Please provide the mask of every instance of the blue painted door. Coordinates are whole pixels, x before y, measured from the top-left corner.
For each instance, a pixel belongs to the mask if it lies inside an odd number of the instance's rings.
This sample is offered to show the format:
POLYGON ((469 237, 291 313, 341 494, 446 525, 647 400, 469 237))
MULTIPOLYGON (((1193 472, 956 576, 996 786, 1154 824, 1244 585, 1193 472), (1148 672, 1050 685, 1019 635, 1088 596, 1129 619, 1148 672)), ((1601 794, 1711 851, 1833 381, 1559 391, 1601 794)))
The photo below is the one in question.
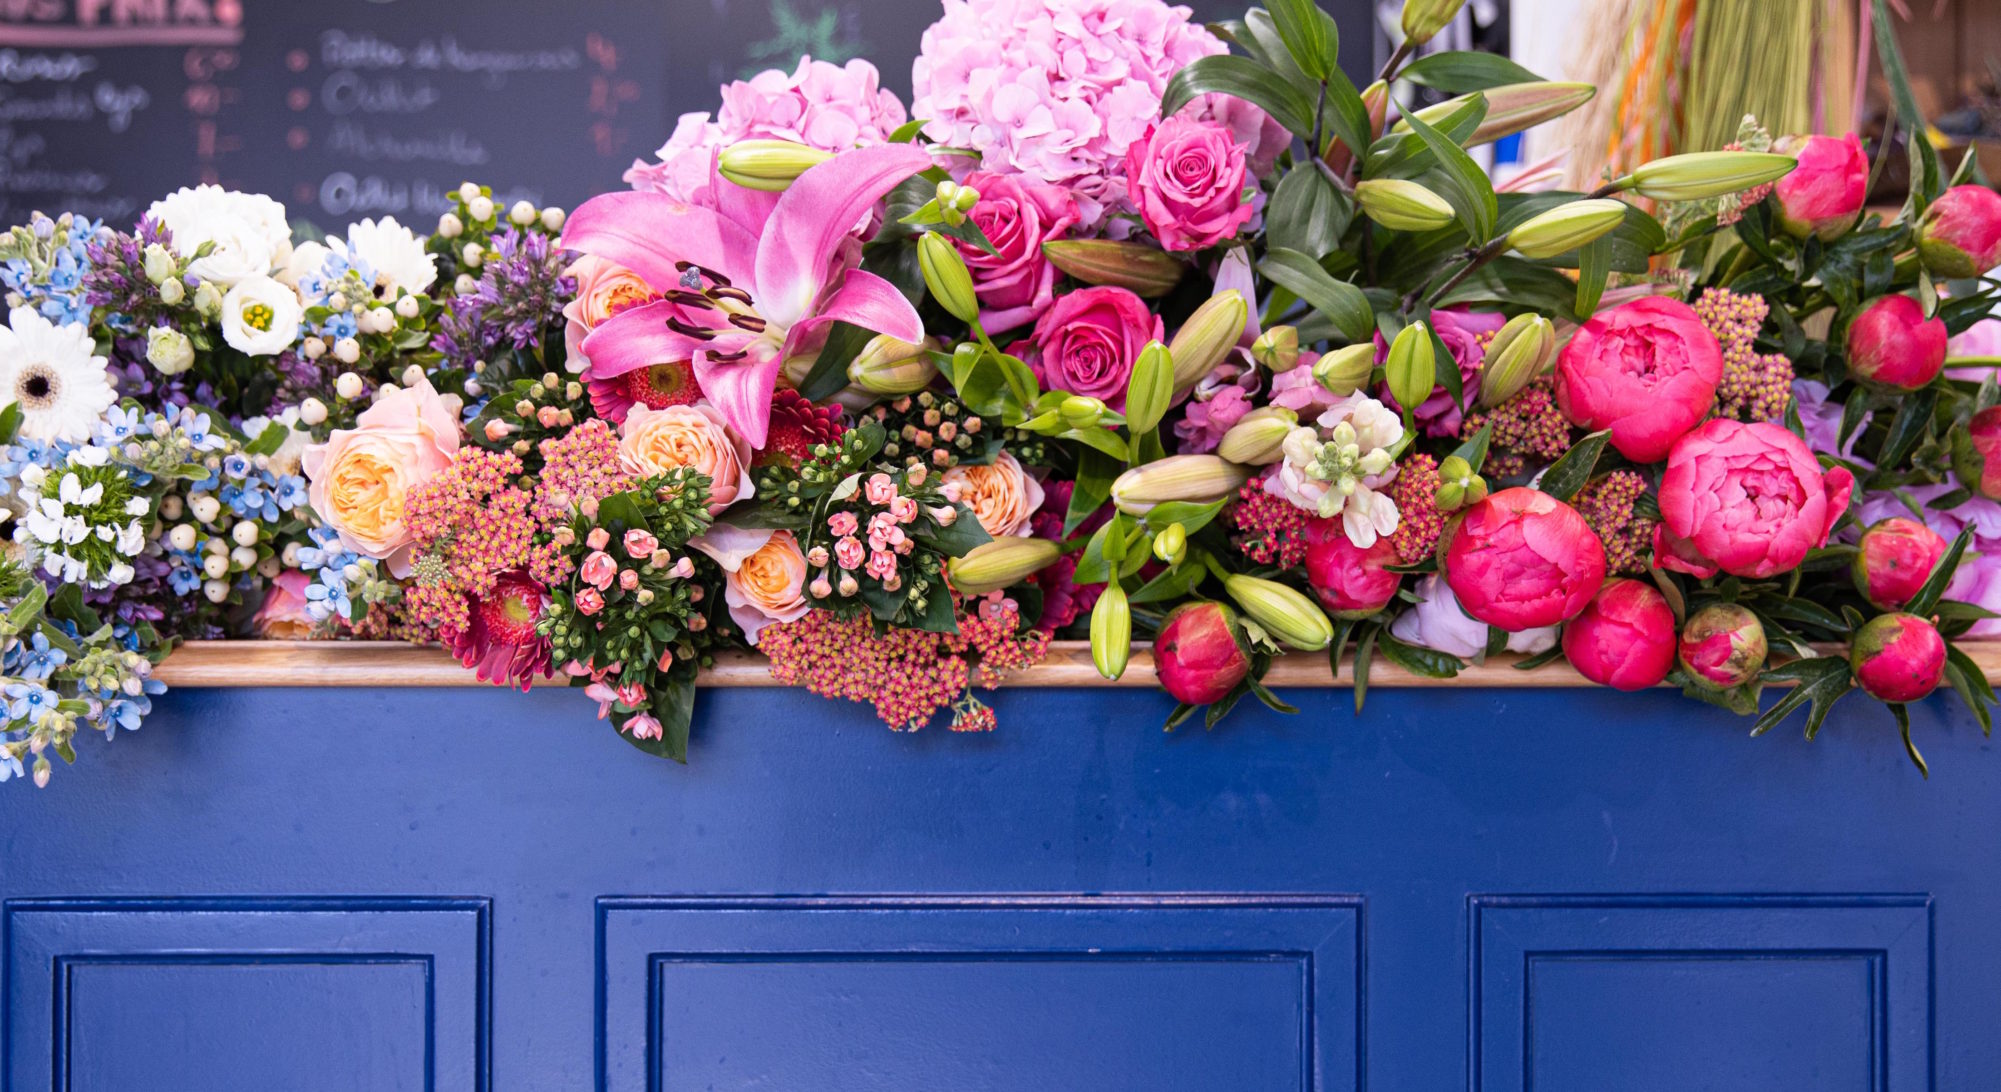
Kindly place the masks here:
POLYGON ((1358 721, 1345 691, 1294 692, 1300 717, 1243 712, 1214 733, 1159 731, 1165 701, 1147 692, 1017 691, 1001 695, 998 733, 891 735, 856 710, 781 690, 705 695, 689 769, 636 755, 561 692, 179 691, 141 732, 98 747, 48 789, 0 792, 0 898, 4 898, 4 1073, 7 1089, 137 1092, 400 1089, 825 1090, 1344 1090, 1897 1092, 2000 1088, 2001 761, 1971 722, 1941 700, 1913 711, 1934 777, 1909 769, 1888 716, 1855 702, 1811 744, 1781 734, 1746 741, 1742 723, 1666 694, 1465 690, 1378 692, 1358 721))

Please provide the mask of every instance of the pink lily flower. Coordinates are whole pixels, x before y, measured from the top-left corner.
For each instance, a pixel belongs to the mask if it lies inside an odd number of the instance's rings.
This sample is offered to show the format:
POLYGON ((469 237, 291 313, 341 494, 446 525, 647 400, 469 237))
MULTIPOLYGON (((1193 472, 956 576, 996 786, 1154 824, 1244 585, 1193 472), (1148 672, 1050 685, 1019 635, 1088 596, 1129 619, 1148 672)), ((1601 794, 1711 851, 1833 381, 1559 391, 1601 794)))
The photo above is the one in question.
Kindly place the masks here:
POLYGON ((583 342, 593 378, 610 378, 661 362, 690 360, 699 387, 728 423, 756 449, 766 444, 774 385, 786 359, 818 351, 828 325, 838 320, 915 344, 924 337, 921 322, 910 302, 890 282, 857 268, 860 253, 850 234, 872 207, 903 180, 931 166, 930 156, 918 146, 897 143, 845 152, 802 173, 775 201, 717 180, 715 209, 687 206, 658 193, 622 192, 592 197, 568 218, 563 247, 631 268, 664 298, 623 311, 598 325, 583 342))

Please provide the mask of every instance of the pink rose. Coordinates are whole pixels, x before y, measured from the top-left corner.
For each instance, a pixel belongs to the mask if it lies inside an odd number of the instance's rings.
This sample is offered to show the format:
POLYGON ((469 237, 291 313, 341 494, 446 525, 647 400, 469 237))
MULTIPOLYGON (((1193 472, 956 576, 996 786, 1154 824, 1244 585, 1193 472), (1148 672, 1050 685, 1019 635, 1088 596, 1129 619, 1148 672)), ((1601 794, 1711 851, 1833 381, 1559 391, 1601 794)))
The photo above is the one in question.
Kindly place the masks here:
POLYGON ((1907 613, 1892 613, 1876 617, 1858 629, 1851 644, 1850 660, 1858 685, 1875 699, 1890 703, 1916 702, 1928 696, 1942 681, 1947 658, 1947 646, 1935 626, 1925 619, 1907 613))
POLYGON ((759 634, 766 625, 797 620, 810 609, 805 593, 807 581, 807 564, 794 535, 789 530, 771 532, 764 544, 742 557, 734 568, 726 568, 725 600, 732 619, 744 632, 746 641, 755 645, 759 634))
MULTIPOLYGON (((1437 437, 1457 437, 1463 420, 1463 405, 1473 405, 1478 397, 1485 353, 1480 337, 1498 330, 1506 323, 1506 317, 1497 313, 1449 309, 1432 312, 1433 328, 1451 354, 1460 374, 1463 399, 1456 403, 1442 384, 1435 386, 1432 394, 1413 411, 1413 419, 1427 435, 1437 437)), ((1376 362, 1379 366, 1387 359, 1388 343, 1379 331, 1375 336, 1376 362)), ((1380 389, 1381 400, 1400 413, 1401 409, 1385 384, 1380 389)), ((1310 366, 1302 362, 1310 376, 1310 366)))
POLYGON ((1200 250, 1232 238, 1256 213, 1245 196, 1246 150, 1223 125, 1178 115, 1155 123, 1127 151, 1125 168, 1131 198, 1147 227, 1168 251, 1200 250))
POLYGON ((1604 546, 1573 507, 1533 488, 1514 487, 1499 491, 1467 509, 1446 532, 1448 539, 1441 555, 1445 580, 1465 611, 1475 619, 1511 632, 1553 625, 1578 615, 1598 591, 1607 573, 1604 546))
POLYGON ((309 638, 316 626, 307 610, 306 588, 313 582, 304 572, 289 568, 273 578, 265 599, 252 623, 259 638, 275 640, 296 640, 309 638))
POLYGON ((1235 613, 1225 605, 1211 600, 1184 604, 1170 613, 1158 633, 1153 648, 1156 674, 1164 689, 1179 701, 1198 706, 1221 700, 1242 681, 1252 667, 1235 613))
POLYGON ((1926 319, 1922 305, 1905 295, 1890 295, 1873 300, 1850 321, 1847 330, 1849 371, 1859 379, 1895 390, 1914 391, 1927 385, 1943 370, 1949 342, 1946 324, 1938 318, 1926 319))
POLYGON ((633 405, 620 429, 619 453, 624 470, 636 476, 655 476, 685 467, 709 477, 709 511, 712 515, 752 495, 752 483, 746 468, 751 464, 750 445, 725 424, 722 413, 706 403, 654 409, 643 404, 633 405))
POLYGON ((1395 598, 1403 576, 1389 568, 1401 562, 1391 538, 1380 536, 1370 548, 1355 547, 1336 519, 1313 519, 1307 527, 1308 548, 1303 559, 1308 582, 1321 604, 1339 619, 1362 619, 1378 613, 1395 598))
POLYGON ((634 528, 625 532, 622 540, 624 549, 628 557, 641 561, 650 558, 653 553, 659 549, 658 539, 645 529, 634 528))
POLYGON ((1100 399, 1116 410, 1122 410, 1130 376, 1139 353, 1150 340, 1164 340, 1164 325, 1141 298, 1127 289, 1114 286, 1094 286, 1077 290, 1059 298, 1037 323, 1030 338, 1036 349, 1032 363, 1045 389, 1055 389, 1100 399))
POLYGON ((1847 507, 1854 488, 1854 475, 1840 466, 1824 472, 1804 442, 1782 426, 1718 418, 1681 438, 1670 454, 1658 493, 1663 522, 1656 528, 1655 564, 1703 578, 1720 570, 1750 579, 1762 579, 1796 568, 1812 549, 1822 546, 1847 507))
POLYGON ((1660 684, 1673 666, 1677 644, 1676 619, 1663 594, 1652 585, 1633 579, 1615 579, 1606 583, 1584 610, 1563 627, 1562 640, 1565 658, 1586 678, 1598 684, 1629 691, 1648 688, 1660 684))
POLYGON ((1860 537, 1857 551, 1851 563, 1851 574, 1857 589, 1870 604, 1881 610, 1898 610, 1916 595, 1949 548, 1947 541, 1934 530, 1912 519, 1891 517, 1872 524, 1860 537))
POLYGON ((975 294, 981 306, 980 321, 989 332, 999 332, 1034 321, 1052 304, 1057 270, 1042 254, 1043 242, 1064 238, 1081 216, 1076 201, 1067 190, 1025 176, 975 171, 965 181, 981 195, 970 216, 998 253, 994 254, 964 242, 957 244, 972 276, 975 294))
POLYGON ((586 616, 593 616, 600 612, 605 605, 602 595, 596 588, 587 586, 579 591, 575 597, 575 604, 578 612, 586 616))
POLYGON ((1769 646, 1762 624, 1747 608, 1735 603, 1716 603, 1697 611, 1686 621, 1677 644, 1677 658, 1687 674, 1700 685, 1719 690, 1730 690, 1747 683, 1757 676, 1766 662, 1769 646))
POLYGON ((311 483, 308 494, 311 505, 325 523, 337 531, 344 546, 367 557, 388 560, 392 574, 407 576, 412 533, 404 521, 407 494, 455 461, 460 445, 459 420, 425 378, 415 385, 392 390, 359 415, 354 430, 334 430, 327 443, 306 448, 301 464, 311 483))
POLYGON ((586 583, 602 591, 608 588, 617 575, 617 563, 606 553, 597 550, 588 556, 579 571, 580 578, 586 583))
POLYGON ((865 497, 870 504, 880 507, 887 507, 898 495, 897 486, 892 478, 885 473, 879 472, 871 475, 866 481, 864 488, 865 497))
POLYGON ((585 336, 612 315, 659 298, 642 277, 625 267, 592 255, 584 255, 565 270, 576 282, 575 294, 561 309, 566 321, 565 338, 567 352, 565 366, 570 373, 584 372, 589 363, 581 347, 585 336))
POLYGON ((1652 463, 1667 455, 1674 442, 1706 416, 1714 404, 1723 366, 1721 347, 1694 310, 1683 302, 1651 295, 1599 313, 1577 331, 1558 359, 1555 394, 1560 408, 1573 423, 1590 430, 1610 429, 1610 444, 1633 462, 1652 463))
POLYGON ((1774 184, 1773 193, 1779 209, 1778 221, 1782 228, 1799 239, 1814 236, 1830 242, 1846 233, 1857 221, 1864 206, 1868 181, 1869 165, 1857 135, 1851 133, 1841 138, 1823 135, 1785 138, 1774 150, 1796 157, 1798 166, 1774 184))
POLYGON ((1955 278, 1979 276, 2001 264, 2001 194, 1980 185, 1954 186, 1929 206, 1919 224, 1919 250, 1925 266, 1936 275, 1955 278))

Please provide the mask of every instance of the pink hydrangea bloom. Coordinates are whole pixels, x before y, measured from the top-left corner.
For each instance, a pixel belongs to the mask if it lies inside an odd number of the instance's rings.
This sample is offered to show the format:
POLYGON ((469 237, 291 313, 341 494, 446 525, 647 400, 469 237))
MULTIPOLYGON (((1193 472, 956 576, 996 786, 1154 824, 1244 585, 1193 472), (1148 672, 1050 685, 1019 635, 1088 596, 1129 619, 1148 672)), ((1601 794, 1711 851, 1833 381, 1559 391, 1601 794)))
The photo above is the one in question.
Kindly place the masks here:
POLYGON ((707 111, 682 114, 671 138, 657 151, 658 162, 636 161, 624 179, 637 190, 660 192, 689 203, 701 203, 701 193, 709 186, 714 153, 743 139, 785 139, 831 152, 881 143, 908 119, 895 94, 881 88, 878 70, 865 60, 852 60, 841 66, 803 56, 798 67, 789 75, 775 68, 721 87, 722 105, 712 120, 707 111))

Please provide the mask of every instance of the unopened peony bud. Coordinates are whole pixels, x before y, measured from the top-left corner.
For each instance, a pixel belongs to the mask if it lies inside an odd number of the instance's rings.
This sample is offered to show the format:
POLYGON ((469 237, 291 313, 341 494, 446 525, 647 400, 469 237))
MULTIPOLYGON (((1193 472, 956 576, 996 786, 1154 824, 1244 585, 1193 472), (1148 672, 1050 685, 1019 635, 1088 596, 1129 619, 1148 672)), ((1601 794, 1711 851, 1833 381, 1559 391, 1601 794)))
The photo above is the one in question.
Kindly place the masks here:
POLYGON ((1936 276, 1952 278, 1969 278, 1979 276, 2001 264, 2001 195, 1981 185, 1963 185, 1950 188, 1927 208, 1918 225, 1919 254, 1926 268, 1936 276))
POLYGON ((1632 579, 1610 579, 1579 615, 1564 625, 1561 642, 1567 660, 1583 676, 1595 683, 1627 691, 1649 688, 1663 682, 1673 665, 1677 641, 1674 614, 1662 593, 1651 584, 1632 579))
POLYGON ((1313 365, 1312 374, 1322 388, 1338 397, 1345 397, 1368 384, 1374 370, 1375 347, 1371 344, 1356 344, 1335 350, 1323 356, 1313 365))
POLYGON ((1877 522, 1862 533, 1851 566, 1851 575, 1857 590, 1870 604, 1880 610, 1891 611, 1900 609, 1916 595, 1949 548, 1945 538, 1925 525, 1909 518, 1891 517, 1877 522))
POLYGON ((1090 625, 1090 643, 1094 666, 1104 678, 1115 680, 1123 675, 1129 659, 1131 646, 1131 613, 1127 595, 1115 577, 1106 586, 1092 610, 1090 625))
POLYGON ((1289 325, 1279 325, 1263 331, 1254 342, 1251 349, 1253 359, 1274 373, 1282 374, 1295 368, 1300 360, 1300 348, 1297 328, 1289 325))
POLYGON ((1056 561, 1064 552, 1060 545, 1047 539, 1028 537, 1006 537, 985 542, 947 564, 952 587, 963 596, 979 595, 1013 586, 1056 561))
POLYGON ((1796 160, 1784 155, 1743 151, 1719 151, 1680 154, 1649 162, 1637 168, 1624 180, 1636 194, 1660 201, 1694 201, 1736 193, 1780 179, 1796 167, 1796 160))
MULTIPOLYGON (((1535 81, 1499 86, 1478 92, 1486 102, 1487 110, 1482 120, 1463 142, 1464 147, 1476 147, 1531 128, 1568 113, 1592 99, 1597 89, 1590 83, 1535 81)), ((1435 126, 1465 106, 1471 96, 1465 95, 1416 111, 1415 116, 1435 126)), ((1390 131, 1405 132, 1409 127, 1401 121, 1390 131)))
POLYGON ((190 340, 178 330, 167 327, 153 327, 148 330, 146 358, 151 365, 163 375, 174 375, 185 371, 194 364, 195 353, 190 340))
POLYGON ((1948 331, 1942 319, 1925 317, 1923 306, 1910 296, 1892 295, 1874 300, 1855 316, 1847 327, 1847 348, 1850 374, 1877 387, 1906 392, 1918 390, 1930 384, 1943 370, 1948 350, 1948 331))
POLYGON ((784 191, 801 173, 833 157, 831 153, 791 141, 776 139, 753 139, 740 141, 723 148, 718 157, 718 171, 725 179, 746 188, 768 192, 784 191))
POLYGON ((1607 198, 1583 200, 1567 203, 1533 217, 1510 232, 1507 242, 1514 250, 1531 259, 1550 259, 1579 248, 1611 232, 1623 222, 1627 207, 1623 202, 1607 198))
POLYGON ((1357 183, 1354 189, 1357 202, 1367 217, 1383 227, 1394 231, 1425 232, 1442 228, 1454 222, 1455 212, 1447 201, 1421 184, 1403 179, 1372 179, 1357 183))
POLYGON ((927 387, 938 374, 938 367, 927 352, 928 345, 914 345, 886 335, 878 335, 869 341, 849 365, 847 373, 850 382, 872 394, 888 397, 913 393, 927 387))
POLYGON ((1237 491, 1250 476, 1246 469, 1215 455, 1189 454, 1171 456, 1125 471, 1113 483, 1111 494, 1117 509, 1130 515, 1143 515, 1157 504, 1175 501, 1205 504, 1224 499, 1237 491))
POLYGON ((1732 690, 1755 678, 1764 665, 1768 651, 1767 639, 1760 620, 1747 609, 1737 604, 1715 604, 1692 613, 1682 629, 1678 645, 1678 657, 1683 670, 1698 684, 1717 690, 1732 690))
POLYGON ((1510 320, 1497 333, 1485 352, 1481 376, 1480 405, 1491 409, 1512 399, 1547 370, 1555 359, 1558 347, 1555 327, 1547 318, 1531 313, 1525 313, 1510 320))
POLYGON ((1777 211, 1776 220, 1781 229, 1796 238, 1816 237, 1825 242, 1833 242, 1854 227, 1864 208, 1868 184, 1869 164, 1858 137, 1853 132, 1843 137, 1821 135, 1785 137, 1772 150, 1795 157, 1799 167, 1776 183, 1772 194, 1777 211))
POLYGON ((1943 679, 1948 650, 1942 636, 1930 621, 1907 613, 1892 613, 1872 619, 1855 632, 1850 649, 1850 664, 1859 686, 1869 695, 1887 703, 1917 702, 1930 695, 1943 679))
POLYGON ((918 253, 922 275, 928 291, 948 313, 968 324, 978 321, 978 308, 970 273, 961 254, 951 239, 935 232, 927 232, 919 238, 918 253))
POLYGON ((1414 46, 1420 46, 1426 43, 1455 19, 1464 5, 1465 0, 1406 0, 1401 15, 1401 29, 1405 38, 1414 46))
POLYGON ((1201 304, 1175 334, 1168 347, 1174 366, 1174 387, 1176 392, 1187 392, 1222 362, 1241 339, 1249 319, 1249 303, 1235 288, 1214 294, 1201 304))
POLYGON ((1174 391, 1175 379, 1173 362, 1168 348, 1155 340, 1145 346, 1138 356, 1129 380, 1125 408, 1128 427, 1132 435, 1137 436, 1155 429, 1169 407, 1174 391))
POLYGON ((1222 700, 1243 681, 1251 666, 1238 618, 1228 605, 1213 601, 1196 601, 1177 608, 1164 620, 1153 647, 1156 674, 1164 689, 1178 701, 1201 706, 1222 700))
POLYGON ((1233 573, 1224 580, 1225 590, 1244 612, 1281 643, 1302 651, 1317 651, 1326 647, 1333 639, 1333 627, 1325 612, 1309 597, 1288 585, 1275 581, 1233 573))
POLYGON ((1058 415, 1068 428, 1080 430, 1093 428, 1101 424, 1109 409, 1103 401, 1093 397, 1072 395, 1063 399, 1058 408, 1058 415))
POLYGON ((1990 500, 2001 500, 2001 405, 1977 411, 1965 426, 1955 426, 1951 431, 1954 472, 1961 484, 1978 495, 1990 500))
POLYGON ((1179 522, 1173 522, 1154 536, 1152 550, 1157 560, 1170 566, 1179 564, 1186 555, 1187 533, 1185 525, 1179 522))
POLYGON ((1283 458, 1282 443, 1298 423, 1298 413, 1285 407, 1269 406, 1249 411, 1223 435, 1216 453, 1231 462, 1249 466, 1263 466, 1278 462, 1283 458))
POLYGON ((1122 287, 1148 298, 1164 295, 1178 284, 1186 269, 1183 262, 1155 246, 1139 242, 1093 239, 1049 241, 1042 244, 1043 253, 1058 270, 1086 284, 1122 287))
POLYGON ((1358 547, 1349 539, 1340 520, 1314 519, 1307 524, 1307 549, 1302 562, 1309 584, 1319 603, 1337 619, 1358 620, 1376 615, 1394 601, 1403 577, 1391 567, 1401 564, 1393 539, 1380 535, 1370 547, 1358 547))
POLYGON ((1405 326, 1390 344, 1385 363, 1385 377, 1391 394, 1407 414, 1429 398, 1436 381, 1435 351, 1428 327, 1422 321, 1405 326))
POLYGON ((162 285, 170 278, 174 277, 178 264, 172 254, 160 243, 153 243, 146 246, 143 253, 143 265, 144 273, 148 281, 156 285, 162 285))

